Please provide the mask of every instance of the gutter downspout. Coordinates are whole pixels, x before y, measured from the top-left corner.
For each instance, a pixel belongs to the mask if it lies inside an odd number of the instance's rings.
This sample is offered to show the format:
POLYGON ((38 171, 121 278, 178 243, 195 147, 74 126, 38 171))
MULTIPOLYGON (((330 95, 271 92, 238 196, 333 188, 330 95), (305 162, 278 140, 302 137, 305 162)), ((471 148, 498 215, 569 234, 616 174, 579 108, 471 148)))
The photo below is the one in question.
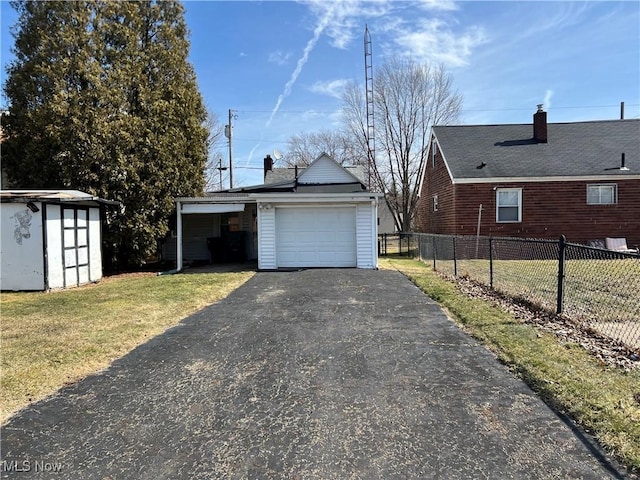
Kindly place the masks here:
POLYGON ((373 259, 373 263, 372 267, 376 270, 378 270, 378 222, 378 209, 379 201, 377 197, 371 200, 372 210, 373 210, 372 215, 373 230, 374 234, 372 236, 373 259))

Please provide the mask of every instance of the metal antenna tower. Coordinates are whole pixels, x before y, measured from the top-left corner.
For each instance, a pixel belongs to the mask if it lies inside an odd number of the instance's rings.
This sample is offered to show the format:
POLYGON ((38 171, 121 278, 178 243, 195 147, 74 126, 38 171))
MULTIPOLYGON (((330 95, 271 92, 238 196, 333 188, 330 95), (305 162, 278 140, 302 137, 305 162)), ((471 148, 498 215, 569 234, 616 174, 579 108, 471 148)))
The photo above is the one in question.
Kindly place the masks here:
POLYGON ((365 66, 365 79, 366 101, 366 115, 367 127, 366 131, 367 151, 367 173, 368 189, 371 190, 372 184, 373 162, 375 162, 375 139, 374 116, 373 68, 372 59, 372 43, 370 34, 367 25, 365 25, 364 42, 365 66))

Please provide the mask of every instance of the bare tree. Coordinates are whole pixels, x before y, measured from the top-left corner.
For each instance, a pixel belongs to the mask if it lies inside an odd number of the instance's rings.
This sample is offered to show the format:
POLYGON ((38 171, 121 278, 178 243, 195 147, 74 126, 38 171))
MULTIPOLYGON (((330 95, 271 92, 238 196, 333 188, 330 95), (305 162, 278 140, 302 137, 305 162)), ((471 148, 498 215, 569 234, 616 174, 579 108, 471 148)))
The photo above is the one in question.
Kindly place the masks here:
MULTIPOLYGON (((416 213, 420 176, 428 155, 430 128, 436 124, 448 124, 458 119, 462 104, 462 96, 452 89, 452 78, 443 65, 433 66, 427 64, 421 65, 411 60, 393 59, 382 65, 375 76, 373 93, 376 128, 376 149, 375 160, 372 165, 372 183, 382 192, 393 215, 396 226, 400 231, 410 231, 416 213)), ((351 84, 345 90, 343 96, 343 119, 346 128, 361 147, 367 151, 367 126, 365 98, 357 84, 351 84)))
POLYGON ((208 110, 205 125, 208 132, 207 144, 208 152, 208 156, 205 169, 205 191, 211 191, 223 189, 223 186, 228 177, 228 169, 220 170, 220 167, 225 167, 223 159, 224 155, 222 151, 223 127, 215 113, 208 110))
POLYGON ((323 130, 319 132, 301 133, 292 136, 288 142, 288 149, 284 155, 282 161, 284 165, 289 167, 298 166, 306 166, 313 162, 320 154, 325 153, 342 165, 355 165, 361 162, 363 153, 366 157, 366 150, 364 151, 354 148, 353 140, 351 136, 340 131, 334 130, 323 130))

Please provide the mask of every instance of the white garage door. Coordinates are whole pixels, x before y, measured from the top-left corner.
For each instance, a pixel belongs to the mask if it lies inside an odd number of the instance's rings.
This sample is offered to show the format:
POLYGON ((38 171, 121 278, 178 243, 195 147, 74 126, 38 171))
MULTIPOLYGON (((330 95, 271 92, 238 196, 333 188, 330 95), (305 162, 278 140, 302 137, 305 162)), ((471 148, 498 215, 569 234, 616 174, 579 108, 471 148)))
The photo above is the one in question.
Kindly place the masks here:
POLYGON ((276 209, 276 251, 278 267, 356 267, 356 236, 355 223, 356 211, 355 207, 282 207, 276 209))

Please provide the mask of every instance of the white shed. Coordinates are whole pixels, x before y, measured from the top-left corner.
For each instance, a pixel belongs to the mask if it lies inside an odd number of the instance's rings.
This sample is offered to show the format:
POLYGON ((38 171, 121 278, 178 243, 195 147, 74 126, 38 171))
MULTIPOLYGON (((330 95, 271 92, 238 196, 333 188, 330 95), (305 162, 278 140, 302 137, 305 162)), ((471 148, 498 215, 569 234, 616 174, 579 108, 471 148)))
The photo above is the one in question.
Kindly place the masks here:
MULTIPOLYGON (((228 243, 225 239, 234 236, 240 239, 241 259, 257 259, 260 271, 287 268, 325 267, 349 267, 369 269, 377 269, 377 233, 378 223, 377 208, 381 194, 367 191, 362 180, 324 153, 304 170, 292 172, 292 178, 283 181, 213 193, 207 197, 177 199, 176 260, 177 268, 181 269, 186 261, 194 261, 198 244, 203 251, 206 239, 215 247, 225 248, 228 243)), ((271 165, 265 160, 265 177, 270 172, 271 165)), ((210 259, 218 256, 213 250, 210 259)))
POLYGON ((101 219, 100 205, 118 205, 118 202, 103 200, 83 192, 72 190, 2 190, 0 194, 1 205, 0 218, 1 231, 0 244, 0 290, 44 290, 70 287, 97 281, 102 277, 101 219))

